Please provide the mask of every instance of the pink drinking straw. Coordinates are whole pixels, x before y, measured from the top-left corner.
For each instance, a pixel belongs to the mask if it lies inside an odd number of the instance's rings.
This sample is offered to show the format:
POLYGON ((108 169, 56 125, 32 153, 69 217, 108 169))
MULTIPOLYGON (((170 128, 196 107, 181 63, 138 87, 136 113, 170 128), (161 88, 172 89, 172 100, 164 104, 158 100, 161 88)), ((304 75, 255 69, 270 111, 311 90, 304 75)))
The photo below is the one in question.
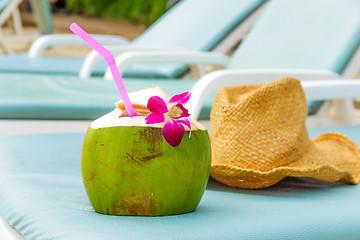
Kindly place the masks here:
POLYGON ((105 48, 98 42, 94 39, 85 31, 79 26, 75 23, 70 24, 70 30, 77 35, 101 55, 103 56, 109 67, 119 91, 129 116, 130 117, 136 116, 136 114, 131 103, 127 92, 115 62, 114 58, 111 53, 110 51, 105 48))

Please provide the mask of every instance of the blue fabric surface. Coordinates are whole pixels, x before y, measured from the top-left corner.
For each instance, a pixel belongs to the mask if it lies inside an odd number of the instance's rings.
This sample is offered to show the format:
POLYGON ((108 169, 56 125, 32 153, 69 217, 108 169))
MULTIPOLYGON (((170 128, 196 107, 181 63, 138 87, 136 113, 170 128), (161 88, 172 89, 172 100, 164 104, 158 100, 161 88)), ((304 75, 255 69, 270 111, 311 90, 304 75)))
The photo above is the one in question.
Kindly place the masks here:
MULTIPOLYGON (((145 217, 108 216, 95 213, 87 198, 82 182, 80 166, 81 151, 84 134, 44 134, 7 137, 0 138, 0 215, 26 239, 191 239, 360 239, 360 209, 357 202, 360 197, 360 186, 346 185, 341 183, 327 184, 303 178, 287 178, 274 186, 263 190, 245 190, 230 188, 211 180, 197 210, 191 213, 174 216, 149 218, 145 217)), ((309 131, 312 137, 327 131, 338 131, 347 135, 360 145, 360 127, 355 127, 329 129, 316 129, 309 131)))
MULTIPOLYGON (((114 81, 106 81, 101 78, 79 79, 76 77, 69 76, 29 75, 16 75, 0 73, 0 118, 13 119, 95 119, 111 111, 115 108, 115 103, 121 98, 114 81)), ((124 79, 124 83, 128 92, 138 91, 139 90, 158 86, 171 96, 191 90, 195 82, 194 80, 160 79, 124 79)), ((212 105, 215 96, 211 96, 205 103, 200 115, 200 119, 208 119, 212 105)))
MULTIPOLYGON (((180 1, 175 7, 171 9, 136 39, 131 43, 137 46, 154 46, 177 47, 199 51, 208 51, 212 49, 251 13, 265 1, 263 0, 227 0, 226 4, 217 0, 202 0, 188 1, 180 1)), ((139 64, 131 67, 124 74, 125 77, 159 77, 172 78, 177 77, 186 71, 186 66, 179 64, 139 64)))
POLYGON ((319 109, 320 109, 324 102, 325 101, 307 101, 308 111, 308 115, 312 115, 316 114, 319 109))
POLYGON ((272 0, 265 8, 260 17, 233 56, 228 66, 229 69, 272 68, 322 69, 341 74, 343 70, 359 45, 360 43, 360 1, 356 0, 346 0, 342 1, 332 0, 295 0, 291 1, 283 0, 272 0))
MULTIPOLYGON (((78 75, 82 65, 84 58, 78 57, 66 57, 44 56, 35 59, 31 58, 24 54, 17 54, 15 55, 0 55, 0 72, 9 73, 39 74, 62 75, 78 75)), ((105 70, 107 65, 104 61, 96 65, 94 71, 93 75, 96 76, 104 75, 105 70)))
MULTIPOLYGON (((265 0, 228 0, 226 4, 217 0, 187 0, 179 3, 170 10, 146 31, 131 43, 136 46, 174 47, 202 51, 210 51, 265 0)), ((78 75, 83 59, 79 58, 65 57, 42 57, 31 59, 26 56, 16 55, 12 56, 3 54, 0 58, 0 72, 33 73, 60 74, 65 74, 78 75)), ((140 64, 134 66, 122 75, 125 77, 146 77, 169 78, 178 77, 186 71, 186 66, 175 64, 150 64, 146 65, 140 64)), ((94 75, 104 74, 106 67, 105 61, 97 65, 94 75)))

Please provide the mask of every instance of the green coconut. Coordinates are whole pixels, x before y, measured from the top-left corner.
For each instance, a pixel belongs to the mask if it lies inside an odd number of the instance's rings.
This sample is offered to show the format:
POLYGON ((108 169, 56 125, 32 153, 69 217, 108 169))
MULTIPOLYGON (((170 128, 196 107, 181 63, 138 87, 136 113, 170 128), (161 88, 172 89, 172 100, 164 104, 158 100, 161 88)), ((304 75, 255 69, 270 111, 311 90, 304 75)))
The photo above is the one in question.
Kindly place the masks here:
POLYGON ((119 117, 121 110, 116 108, 114 111, 93 122, 89 127, 85 137, 82 154, 82 172, 84 185, 90 202, 96 211, 103 214, 118 215, 153 216, 158 216, 178 214, 194 211, 198 205, 204 193, 210 172, 211 158, 210 143, 208 133, 205 128, 195 121, 190 119, 192 129, 191 134, 187 127, 179 147, 174 148, 165 140, 162 134, 162 124, 146 125, 144 116, 128 117, 119 117))

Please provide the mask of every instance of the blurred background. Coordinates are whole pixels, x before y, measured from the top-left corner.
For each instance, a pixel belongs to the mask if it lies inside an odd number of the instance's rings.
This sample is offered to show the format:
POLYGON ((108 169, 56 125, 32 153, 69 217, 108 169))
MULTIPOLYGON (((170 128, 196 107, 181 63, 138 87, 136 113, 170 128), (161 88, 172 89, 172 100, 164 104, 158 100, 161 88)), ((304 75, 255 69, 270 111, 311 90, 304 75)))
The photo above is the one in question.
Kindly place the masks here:
MULTIPOLYGON (((139 35, 149 26, 154 22, 164 13, 178 2, 178 0, 106 0, 100 1, 96 0, 43 0, 48 2, 50 7, 52 22, 52 33, 70 33, 69 26, 73 21, 84 27, 89 33, 96 34, 104 34, 119 35, 131 40, 135 39, 139 35)), ((19 4, 20 17, 23 29, 23 35, 28 36, 35 36, 32 38, 26 38, 22 37, 14 38, 16 32, 13 26, 12 18, 8 19, 1 27, 2 34, 4 38, 8 37, 12 40, 7 41, 12 51, 17 52, 27 52, 32 42, 40 32, 47 33, 51 32, 45 32, 36 20, 37 15, 41 14, 37 8, 43 11, 42 0, 22 0, 19 4)), ((71 47, 54 47, 46 51, 45 55, 59 55, 82 56, 89 52, 89 48, 85 46, 81 47, 71 47)), ((0 46, 0 53, 5 53, 4 48, 0 46)))

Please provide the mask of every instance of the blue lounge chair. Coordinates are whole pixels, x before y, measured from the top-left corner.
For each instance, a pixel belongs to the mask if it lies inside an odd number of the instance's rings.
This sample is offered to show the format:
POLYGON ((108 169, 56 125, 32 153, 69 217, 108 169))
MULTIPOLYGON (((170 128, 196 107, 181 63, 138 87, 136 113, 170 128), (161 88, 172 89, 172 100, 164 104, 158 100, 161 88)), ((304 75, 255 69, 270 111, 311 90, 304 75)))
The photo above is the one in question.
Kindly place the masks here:
MULTIPOLYGON (((224 64, 224 68, 234 72, 220 72, 206 77, 221 77, 224 73, 224 79, 237 78, 241 84, 242 80, 262 81, 266 79, 271 80, 284 76, 291 76, 298 77, 302 80, 328 78, 355 77, 360 68, 360 16, 357 11, 360 7, 360 2, 351 0, 342 2, 321 0, 317 1, 298 1, 272 0, 265 9, 263 13, 250 32, 232 56, 228 63, 224 64)), ((134 52, 121 55, 117 59, 120 71, 126 71, 127 67, 137 62, 176 61, 177 55, 180 61, 197 63, 194 56, 187 58, 182 54, 176 54, 176 52, 160 53, 138 53, 134 52)), ((321 110, 321 114, 316 112, 321 103, 320 101, 309 102, 309 113, 325 116, 325 110, 321 110)), ((343 120, 354 124, 354 118, 348 113, 352 110, 350 102, 342 102, 340 108, 347 107, 347 117, 343 120)), ((110 78, 108 70, 105 77, 110 78)), ((328 104, 323 109, 328 109, 328 104)))
MULTIPOLYGON (((248 19, 266 0, 244 0, 240 1, 234 0, 229 1, 225 4, 216 0, 206 1, 182 1, 176 5, 165 14, 146 31, 129 45, 130 49, 147 47, 188 49, 200 51, 211 51, 221 43, 227 43, 227 48, 232 47, 240 38, 240 36, 233 38, 232 46, 226 39, 237 27, 241 27, 239 35, 244 35, 244 32, 251 26, 250 21, 254 18, 248 19)), ((84 59, 71 57, 59 57, 41 56, 42 51, 54 44, 67 45, 84 43, 74 35, 69 36, 59 35, 44 36, 34 43, 30 50, 28 55, 15 55, 11 56, 7 55, 0 56, 0 72, 32 73, 61 74, 78 75, 84 59)), ((176 77, 182 74, 186 68, 182 65, 174 65, 166 67, 146 66, 141 65, 128 71, 126 75, 140 77, 146 76, 161 77, 176 77)), ((104 62, 94 70, 94 75, 103 75, 107 65, 104 62)), ((103 44, 117 44, 124 43, 123 38, 116 41, 102 41, 103 44)), ((85 30, 87 26, 82 26, 85 30)))
MULTIPOLYGON (((360 239, 360 209, 357 202, 360 197, 360 185, 345 185, 341 183, 327 184, 305 179, 289 178, 269 188, 258 190, 247 190, 231 188, 210 180, 204 195, 196 211, 188 214, 166 217, 118 217, 102 215, 95 212, 88 201, 82 181, 81 172, 81 149, 85 133, 63 133, 59 134, 43 134, 0 137, 0 216, 0 239, 17 239, 21 237, 25 239, 104 239, 236 239, 360 239)), ((309 99, 326 99, 348 97, 356 97, 360 95, 360 83, 356 81, 339 81, 331 86, 325 81, 302 83, 309 99), (318 91, 326 87, 326 91, 318 91)), ((332 131, 343 133, 360 145, 360 127, 344 127, 340 128, 309 129, 310 138, 322 133, 332 131)))
MULTIPOLYGON (((348 0, 340 2, 336 1, 327 1, 295 0, 290 3, 283 0, 272 0, 265 8, 263 14, 248 36, 231 58, 216 53, 197 53, 189 51, 157 52, 130 52, 122 54, 118 59, 120 72, 124 72, 129 64, 136 60, 143 62, 177 62, 189 64, 198 63, 223 65, 227 70, 217 71, 203 78, 207 78, 224 75, 233 78, 227 71, 236 72, 236 78, 254 80, 273 80, 280 77, 287 76, 295 77, 301 80, 312 79, 327 79, 341 78, 341 74, 347 77, 353 77, 359 64, 355 64, 360 55, 357 49, 360 40, 359 27, 359 16, 355 10, 360 6, 358 1, 348 0), (334 22, 324 21, 325 17, 337 15, 345 14, 334 22), (262 58, 267 59, 268 68, 264 62, 259 67, 268 69, 257 69, 257 60, 263 62, 262 58), (302 22, 306 30, 302 33, 297 33, 302 22), (294 7, 302 13, 297 15, 291 12, 294 7), (271 42, 270 46, 263 46, 262 41, 271 42), (295 48, 304 42, 301 52, 295 48), (316 38, 313 32, 321 32, 316 38), (257 51, 258 47, 262 49, 262 55, 257 51), (276 33, 274 37, 271 33, 269 28, 276 33), (293 36, 284 40, 284 36, 293 36), (275 58, 277 66, 271 59, 275 58), (309 9, 316 12, 308 13, 309 9), (243 63, 247 69, 242 68, 243 63), (313 22, 309 26, 308 21, 313 22)), ((102 81, 96 78, 86 79, 79 79, 75 77, 49 76, 0 74, 0 118, 47 119, 93 119, 111 110, 115 101, 119 98, 115 85, 112 81, 102 81)), ((124 79, 125 85, 129 92, 152 86, 160 86, 170 95, 191 89, 196 82, 191 80, 151 79, 124 79)), ((206 108, 204 108, 199 118, 208 119, 212 103, 211 100, 207 100, 206 108)), ((194 113, 196 118, 199 113, 194 113)))

